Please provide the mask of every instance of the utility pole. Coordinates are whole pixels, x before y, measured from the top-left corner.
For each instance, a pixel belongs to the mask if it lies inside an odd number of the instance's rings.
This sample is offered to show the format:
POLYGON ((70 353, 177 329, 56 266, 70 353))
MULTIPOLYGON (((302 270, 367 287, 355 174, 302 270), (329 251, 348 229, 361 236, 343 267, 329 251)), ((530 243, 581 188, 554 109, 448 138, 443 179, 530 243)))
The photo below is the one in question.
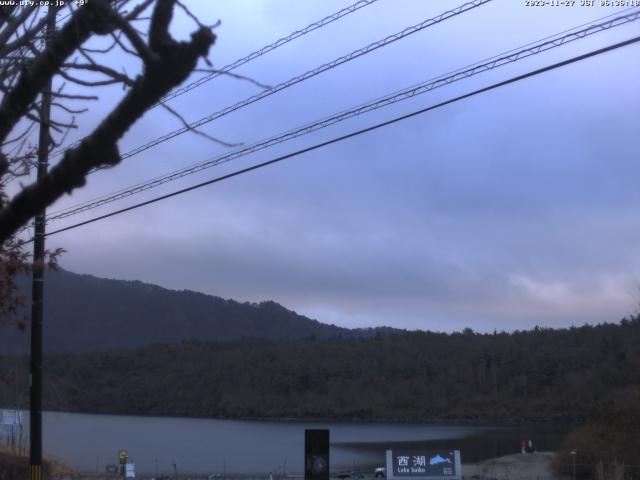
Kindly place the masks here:
MULTIPOLYGON (((42 391, 43 321, 44 267, 45 237, 45 209, 36 215, 34 222, 34 239, 32 289, 31 342, 30 383, 30 480, 43 480, 42 461, 42 391)), ((39 136, 37 172, 37 181, 41 182, 47 173, 50 141, 50 114, 52 82, 50 78, 42 91, 41 100, 41 110, 39 136)), ((45 49, 49 46, 55 30, 55 7, 49 6, 47 14, 49 18, 47 23, 45 49)))

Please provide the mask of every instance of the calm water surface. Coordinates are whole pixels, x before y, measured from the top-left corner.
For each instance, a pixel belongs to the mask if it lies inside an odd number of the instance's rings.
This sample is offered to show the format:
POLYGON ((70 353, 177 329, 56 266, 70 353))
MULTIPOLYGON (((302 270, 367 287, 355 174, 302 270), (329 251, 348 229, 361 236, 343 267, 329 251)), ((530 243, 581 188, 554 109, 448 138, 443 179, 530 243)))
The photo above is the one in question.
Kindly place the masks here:
POLYGON ((304 428, 330 428, 332 471, 352 469, 370 469, 384 464, 384 451, 388 448, 408 447, 461 448, 463 462, 468 463, 517 451, 522 438, 533 439, 539 450, 554 450, 567 430, 567 426, 533 425, 501 427, 472 424, 341 423, 333 422, 272 421, 250 421, 98 415, 45 412, 43 418, 44 452, 77 469, 91 471, 98 469, 104 471, 105 464, 116 463, 118 450, 124 448, 136 465, 137 472, 149 474, 173 474, 173 462, 177 467, 178 473, 207 474, 213 473, 266 475, 269 471, 299 474, 303 472, 304 428))

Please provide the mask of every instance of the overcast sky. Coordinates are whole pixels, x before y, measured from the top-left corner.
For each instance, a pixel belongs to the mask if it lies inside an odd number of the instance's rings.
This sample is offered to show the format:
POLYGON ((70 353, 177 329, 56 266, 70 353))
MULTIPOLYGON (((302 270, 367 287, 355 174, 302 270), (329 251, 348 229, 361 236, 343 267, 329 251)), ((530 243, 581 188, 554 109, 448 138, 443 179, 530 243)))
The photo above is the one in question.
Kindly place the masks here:
MULTIPOLYGON (((121 279, 136 279, 175 289, 191 289, 241 301, 273 300, 320 321, 351 327, 385 326, 450 331, 469 327, 482 331, 525 329, 538 325, 554 327, 616 321, 637 311, 636 295, 640 281, 640 204, 638 142, 640 135, 640 46, 634 45, 531 78, 334 145, 160 203, 48 238, 48 247, 64 247, 63 267, 76 272, 121 279)), ((614 7, 555 6, 529 7, 524 0, 494 0, 210 123, 202 130, 225 141, 249 144, 475 62, 622 10, 614 7)), ((238 72, 271 86, 463 3, 458 1, 381 0, 241 67, 238 72)), ((427 106, 485 85, 637 35, 638 21, 443 88, 185 178, 122 201, 49 225, 51 230, 218 176, 427 106)), ((210 59, 218 68, 348 5, 353 1, 248 0, 231 2, 194 0, 187 2, 204 23, 222 21, 210 59)), ((87 186, 50 208, 52 212, 233 150, 187 133, 129 159, 117 168, 91 175, 87 186)), ((261 91, 255 84, 221 77, 171 102, 190 122, 261 91)), ((175 118, 158 108, 146 115, 120 144, 123 152, 181 126, 175 118)), ((70 140, 85 135, 124 92, 118 88, 104 90, 70 140)), ((179 15, 174 25, 174 34, 185 38, 194 23, 179 15)), ((134 71, 136 62, 119 57, 116 61, 134 71)))

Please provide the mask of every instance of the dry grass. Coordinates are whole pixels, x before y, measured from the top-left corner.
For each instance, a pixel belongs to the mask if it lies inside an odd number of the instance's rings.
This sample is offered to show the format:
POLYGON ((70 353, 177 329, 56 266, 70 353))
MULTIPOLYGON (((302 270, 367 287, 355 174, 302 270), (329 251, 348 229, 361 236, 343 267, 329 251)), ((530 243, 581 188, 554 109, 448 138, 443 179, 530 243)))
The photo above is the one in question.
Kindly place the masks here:
MULTIPOLYGON (((18 454, 10 449, 0 447, 0 480, 13 480, 21 478, 28 478, 27 476, 29 465, 29 458, 25 453, 18 454)), ((53 458, 45 456, 43 460, 43 469, 45 473, 45 479, 51 480, 68 479, 78 478, 78 473, 63 463, 53 458)))

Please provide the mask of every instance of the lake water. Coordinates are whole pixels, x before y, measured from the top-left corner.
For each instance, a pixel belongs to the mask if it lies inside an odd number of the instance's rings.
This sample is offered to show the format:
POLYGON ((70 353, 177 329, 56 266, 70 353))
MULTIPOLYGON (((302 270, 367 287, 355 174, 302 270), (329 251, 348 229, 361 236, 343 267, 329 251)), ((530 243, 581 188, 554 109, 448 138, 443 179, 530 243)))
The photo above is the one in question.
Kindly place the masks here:
MULTIPOLYGON (((384 464, 384 453, 387 448, 408 448, 417 447, 461 449, 463 463, 471 463, 487 458, 517 452, 521 439, 533 439, 539 450, 554 450, 567 430, 567 426, 529 425, 500 427, 472 424, 345 423, 331 422, 278 421, 253 421, 101 415, 45 412, 43 416, 44 452, 74 468, 85 471, 103 470, 107 464, 116 463, 118 450, 124 448, 136 466, 137 473, 146 474, 172 474, 175 462, 179 474, 206 474, 217 473, 233 475, 248 474, 265 475, 269 472, 293 474, 303 474, 304 428, 329 428, 330 432, 332 471, 373 468, 384 464)), ((23 416, 27 421, 23 431, 28 432, 28 413, 23 416)))

